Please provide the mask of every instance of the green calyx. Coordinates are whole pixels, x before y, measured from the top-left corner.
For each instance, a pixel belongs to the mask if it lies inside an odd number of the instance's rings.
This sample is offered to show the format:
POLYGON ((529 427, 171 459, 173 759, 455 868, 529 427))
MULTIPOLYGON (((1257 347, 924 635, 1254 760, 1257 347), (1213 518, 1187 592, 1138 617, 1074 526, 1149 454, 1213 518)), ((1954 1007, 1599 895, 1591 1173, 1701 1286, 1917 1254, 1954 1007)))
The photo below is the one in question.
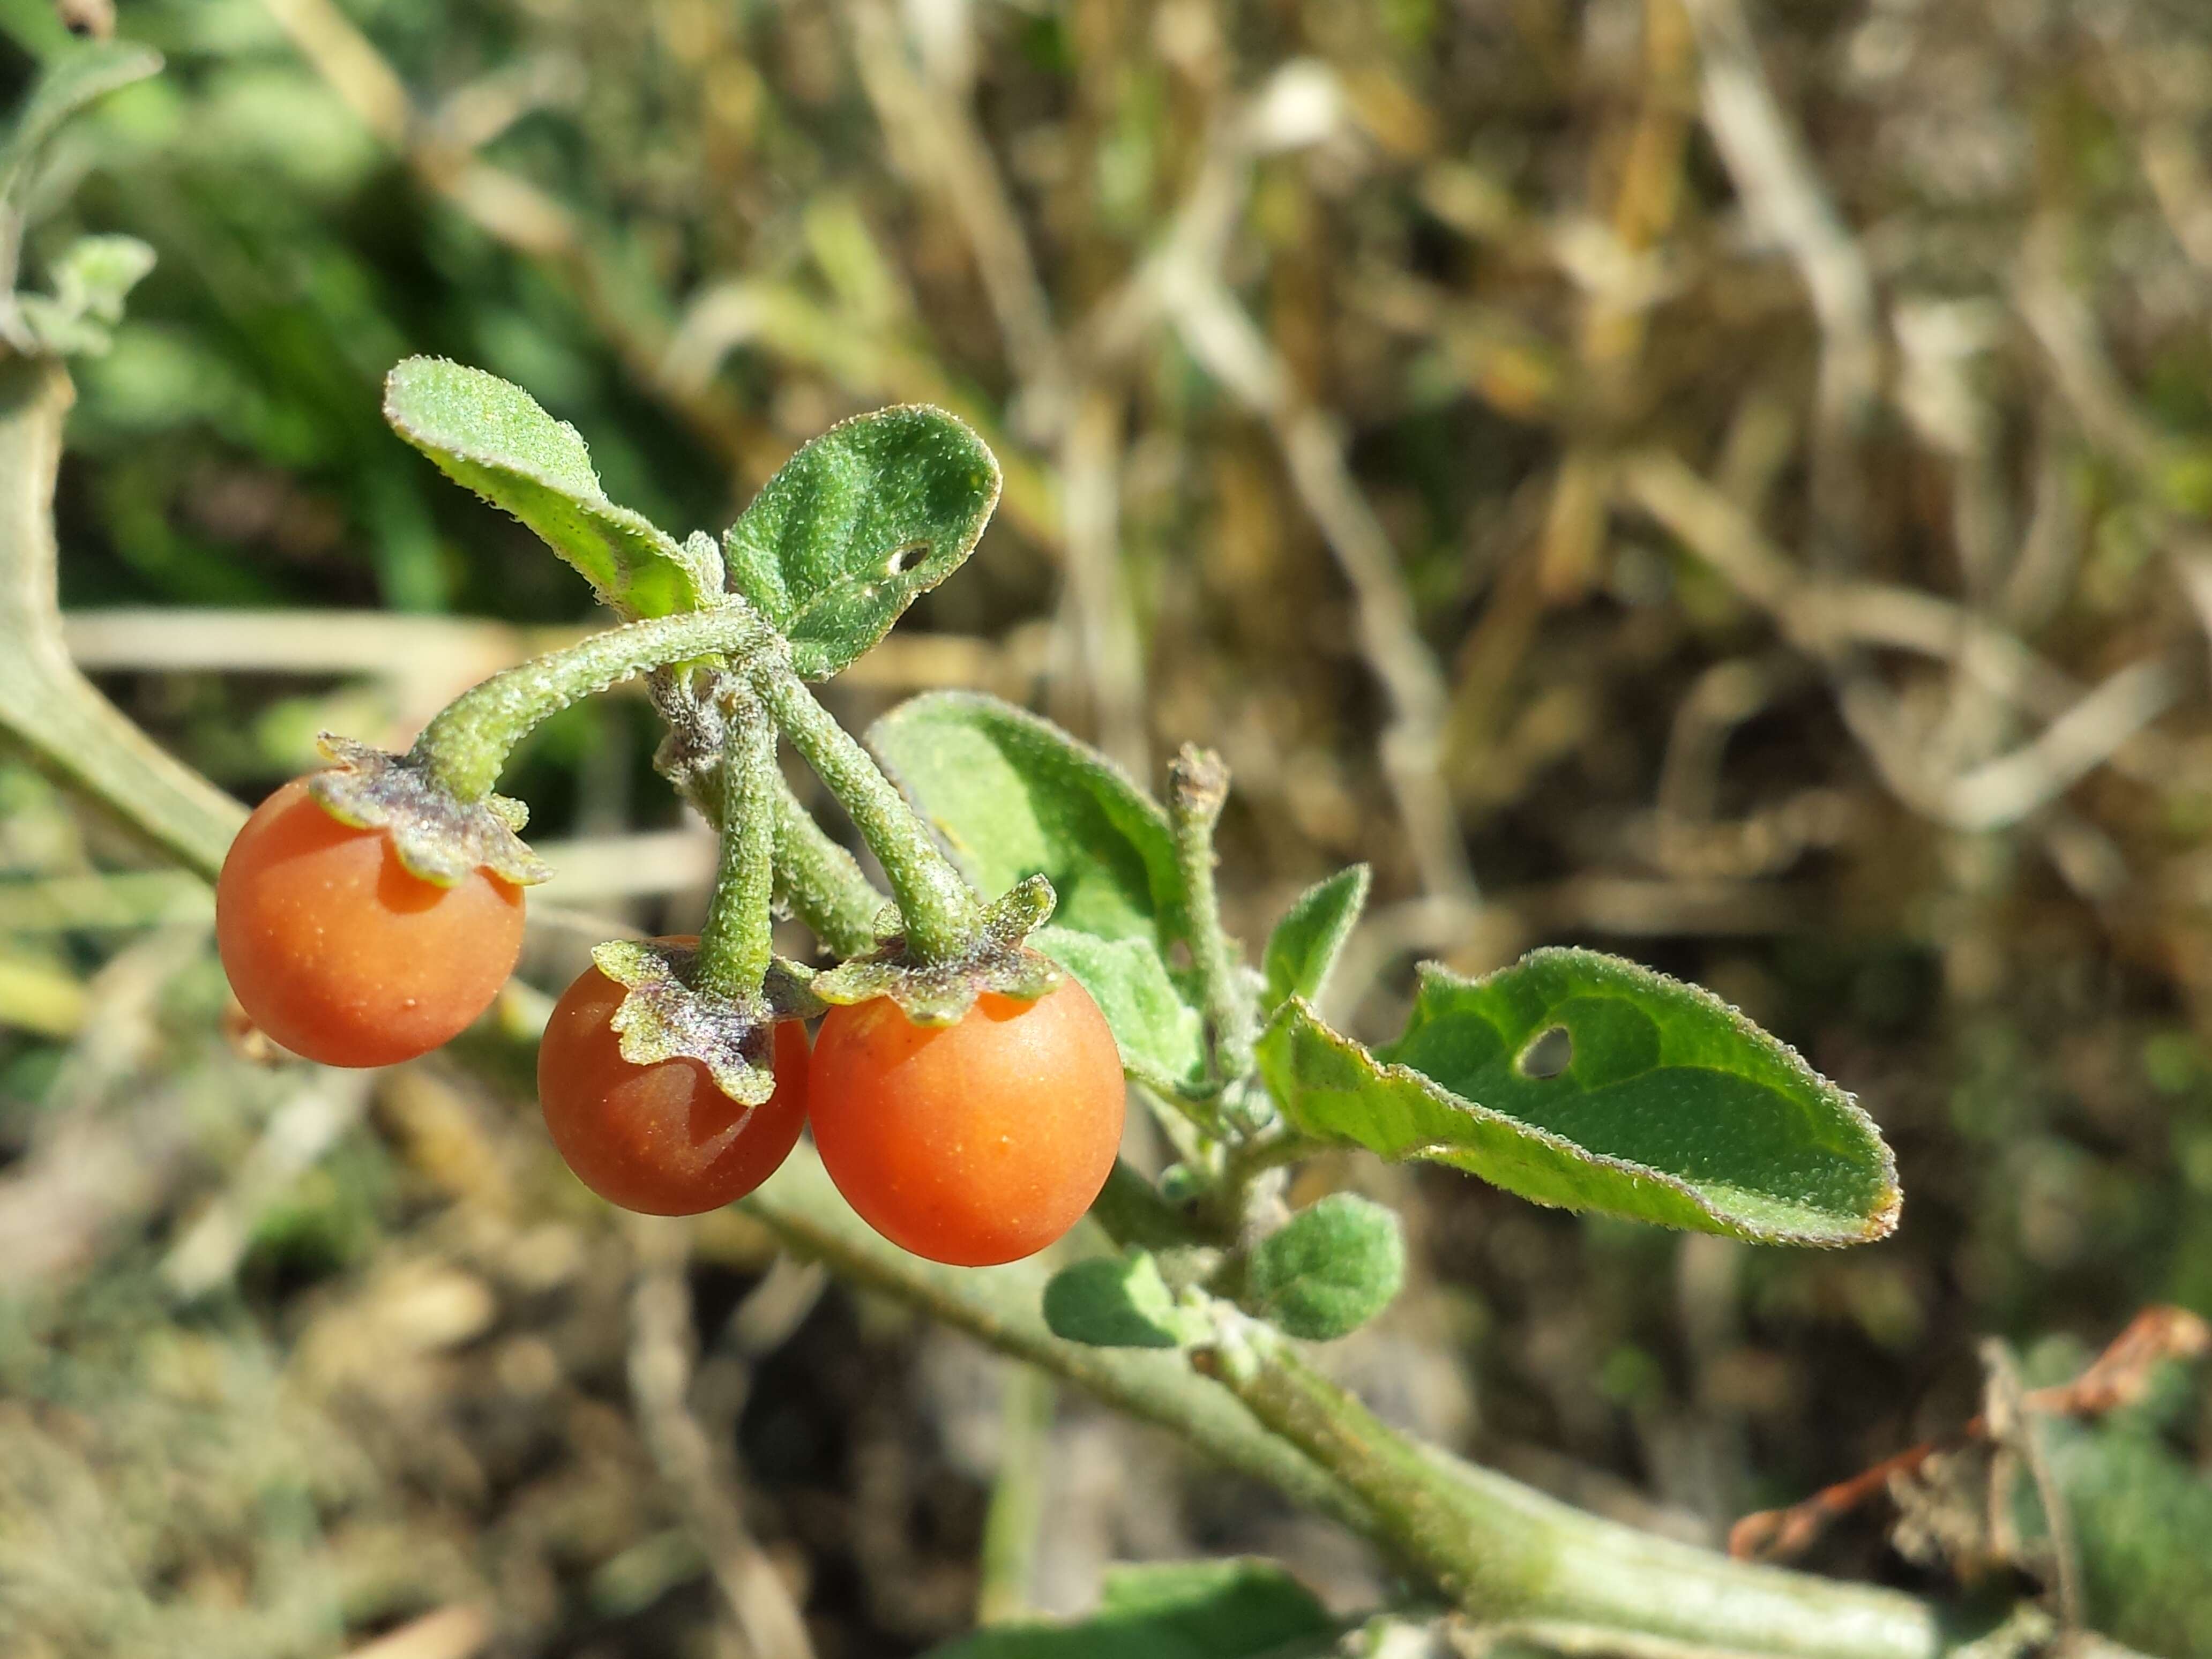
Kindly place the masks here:
POLYGON ((1047 994, 1060 983, 1065 970, 1025 943, 1029 935, 1048 920, 1056 902, 1051 883, 1040 874, 1020 883, 986 908, 968 946, 960 955, 928 961, 911 950, 906 936, 895 933, 877 946, 815 977, 811 990, 824 1004, 850 1006, 886 996, 915 1024, 947 1025, 957 1023, 987 991, 1029 1001, 1047 994))
POLYGON ((522 803, 489 793, 470 801, 459 798, 423 763, 413 757, 395 756, 343 737, 323 732, 317 744, 334 768, 313 775, 307 787, 318 805, 335 819, 356 828, 385 830, 403 867, 416 878, 441 887, 453 887, 479 867, 520 886, 543 883, 553 872, 519 836, 528 814, 522 803))

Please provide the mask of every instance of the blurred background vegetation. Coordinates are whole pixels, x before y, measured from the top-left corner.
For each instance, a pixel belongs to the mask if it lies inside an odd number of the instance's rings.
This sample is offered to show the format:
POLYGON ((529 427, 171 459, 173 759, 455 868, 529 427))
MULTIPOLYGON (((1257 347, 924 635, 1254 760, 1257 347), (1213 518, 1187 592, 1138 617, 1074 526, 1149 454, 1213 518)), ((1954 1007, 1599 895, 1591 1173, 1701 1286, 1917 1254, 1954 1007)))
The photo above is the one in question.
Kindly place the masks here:
MULTIPOLYGON (((1711 985, 1860 1096, 1898 1148, 1907 1206, 1893 1241, 1835 1255, 1759 1249, 1540 1212, 1449 1174, 1324 1160, 1304 1187, 1359 1186, 1405 1210, 1416 1281, 1388 1319, 1327 1358, 1389 1417, 1582 1503, 1702 1540, 1966 1420, 1989 1389, 2069 1377, 2147 1304, 2212 1304, 2212 11, 2174 0, 121 0, 116 29, 168 62, 68 131, 28 201, 27 284, 86 232, 139 237, 159 256, 105 355, 83 358, 58 503, 70 647, 127 712, 243 799, 309 764, 319 727, 393 742, 481 674, 594 621, 572 574, 386 434, 377 388, 400 356, 439 352, 514 379, 586 436, 611 496, 678 530, 720 527, 792 447, 848 412, 926 399, 971 420, 1007 464, 1007 500, 974 562, 831 693, 852 725, 927 685, 976 684, 1048 712, 1148 778, 1181 741, 1217 745, 1236 771, 1222 884, 1247 939, 1308 881, 1364 859, 1378 894, 1332 998, 1359 1035, 1392 1035, 1421 956, 1478 972, 1541 941, 1591 942, 1711 985)), ((1085 1607, 1108 1561, 1249 1551, 1278 1555, 1339 1608, 1387 1594, 1378 1566, 1325 1524, 1193 1468, 1164 1443, 787 1261, 736 1215, 710 1218, 672 1267, 566 1176, 533 1121, 526 1033, 607 918, 662 930, 698 915, 712 854, 654 777, 641 698, 575 709, 533 738, 512 780, 563 874, 496 1030, 451 1056, 347 1083, 266 1068, 226 1042, 204 893, 17 763, 0 772, 0 1646, 22 1655, 706 1656, 758 1651, 729 1611, 748 1562, 785 1587, 822 1659, 916 1652, 1006 1608, 1085 1607), (706 1528, 638 1371, 673 1284, 701 1346, 690 1402, 734 1533, 706 1528)), ((2037 1583, 2149 1653, 2212 1653, 2212 1398, 2200 1373, 2092 1425, 2052 1425, 2021 1527, 1968 1467, 1839 1520, 1805 1563, 1924 1587, 2037 1583)), ((40 0, 6 0, 4 76, 20 89, 58 32, 40 0)))

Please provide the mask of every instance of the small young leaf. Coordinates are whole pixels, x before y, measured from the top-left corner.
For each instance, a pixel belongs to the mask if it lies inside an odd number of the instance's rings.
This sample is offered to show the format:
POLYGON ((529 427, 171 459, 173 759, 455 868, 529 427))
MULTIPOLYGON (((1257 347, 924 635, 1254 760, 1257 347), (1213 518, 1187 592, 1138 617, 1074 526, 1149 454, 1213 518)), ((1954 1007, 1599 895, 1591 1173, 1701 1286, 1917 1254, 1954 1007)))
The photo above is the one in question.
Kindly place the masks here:
POLYGON ((1402 1231, 1394 1211, 1354 1194, 1334 1194, 1317 1200, 1254 1248, 1247 1267, 1246 1285, 1251 1310, 1296 1338, 1326 1341, 1346 1335, 1382 1311, 1402 1287, 1405 1261, 1402 1231))
POLYGON ((1364 908, 1370 884, 1370 866, 1361 864, 1344 870, 1307 890, 1277 923, 1264 952, 1267 1006, 1271 1009, 1294 995, 1316 1000, 1339 953, 1364 908))
POLYGON ((939 410, 916 405, 891 408, 845 421, 806 444, 776 472, 723 538, 730 581, 791 641, 796 671, 808 680, 830 678, 874 645, 918 595, 938 584, 968 558, 997 503, 1000 471, 991 453, 966 425, 939 410))
POLYGON ((1283 1005, 1260 1041, 1260 1066, 1286 1117, 1304 1133, 1398 1157, 1451 1164, 1537 1202, 1770 1242, 1840 1245, 1884 1237, 1894 1228, 1899 1204, 1893 1157, 1875 1126, 1850 1097, 1818 1075, 1788 1048, 1705 992, 1617 958, 1581 950, 1543 950, 1479 981, 1426 968, 1406 1034, 1379 1057, 1324 1025, 1298 998, 1283 1005))
POLYGON ((1110 939, 1068 928, 1050 926, 1031 935, 1029 944, 1072 973, 1098 1005, 1121 1048, 1126 1070, 1152 1086, 1195 1088, 1202 1083, 1206 1067, 1203 1020, 1198 1012, 1183 1000, 1156 950, 1146 939, 1110 939))
POLYGON ((142 240, 125 235, 99 235, 79 238, 55 261, 52 269, 52 295, 26 294, 18 296, 19 313, 39 345, 47 352, 62 355, 101 356, 111 347, 112 326, 121 320, 127 293, 154 268, 155 251, 142 240))
POLYGON ((1097 1612, 1073 1623, 1022 1620, 989 1626, 931 1650, 926 1659, 1256 1659, 1256 1656, 1330 1652, 1338 1627, 1318 1600, 1285 1570, 1271 1562, 1248 1559, 1109 1567, 1097 1612))
POLYGON ((1199 1016, 1167 967, 1166 951, 1184 932, 1182 886, 1165 811, 1112 763, 1036 716, 985 695, 947 691, 913 698, 878 720, 868 733, 871 745, 979 891, 996 893, 1036 872, 1048 876, 1060 899, 1054 922, 1036 945, 1083 980, 1105 1012, 1133 1073, 1178 1081, 1198 1078, 1204 1065, 1199 1016))
POLYGON ((445 473, 521 520, 586 578, 605 604, 629 618, 662 616, 712 603, 721 596, 721 576, 710 543, 679 544, 641 515, 607 501, 582 440, 572 426, 556 421, 522 390, 487 373, 439 359, 416 356, 392 368, 386 383, 385 417, 403 439, 433 459, 445 473))
POLYGON ((1204 1322, 1177 1305, 1151 1255, 1139 1250, 1128 1255, 1091 1258, 1064 1268, 1046 1285, 1042 1307, 1048 1328, 1063 1340, 1094 1346, 1171 1348, 1205 1336, 1204 1322))

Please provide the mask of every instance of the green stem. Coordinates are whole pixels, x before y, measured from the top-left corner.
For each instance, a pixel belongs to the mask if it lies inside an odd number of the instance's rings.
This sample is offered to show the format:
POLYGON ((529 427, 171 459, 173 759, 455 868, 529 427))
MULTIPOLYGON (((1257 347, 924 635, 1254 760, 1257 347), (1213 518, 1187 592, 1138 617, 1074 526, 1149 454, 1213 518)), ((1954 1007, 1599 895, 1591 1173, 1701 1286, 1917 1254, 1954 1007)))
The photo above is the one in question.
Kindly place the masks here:
POLYGON ((1089 1213, 1115 1243, 1124 1249, 1168 1249, 1209 1243, 1192 1221, 1170 1204, 1156 1186, 1125 1160, 1117 1158, 1103 1188, 1093 1201, 1089 1213))
POLYGON ((822 829, 779 773, 773 806, 776 897, 787 903, 829 951, 842 957, 858 954, 873 946, 875 919, 890 900, 872 884, 851 854, 822 829))
POLYGON ((1212 1353, 1196 1357, 1262 1424, 1306 1455, 1371 1509, 1380 1533, 1465 1612, 1481 1620, 1540 1620, 1677 1640, 1709 1650, 1815 1659, 1925 1659, 1946 1650, 1948 1634, 1933 1607, 1894 1592, 1744 1564, 1588 1515, 1497 1474, 1423 1448, 1382 1423, 1354 1397, 1279 1351, 1259 1356, 1212 1353))
POLYGON ((769 653, 777 639, 772 629, 740 599, 712 608, 630 623, 491 677, 447 705, 422 732, 412 753, 458 800, 473 802, 489 795, 514 745, 538 724, 585 697, 659 667, 702 657, 725 655, 744 660, 769 653))
POLYGON ((750 667, 754 686, 785 733, 842 805, 884 867, 898 903, 908 948, 923 963, 954 960, 968 953, 975 942, 981 912, 977 897, 931 839, 926 829, 864 749, 823 708, 786 662, 761 659, 750 667))
POLYGON ((720 767, 722 805, 719 860, 715 884, 693 966, 693 988, 725 997, 756 1000, 762 994, 771 951, 775 833, 774 801, 780 780, 776 765, 776 728, 749 691, 736 698, 731 714, 731 733, 720 767))
POLYGON ((1188 900, 1191 951, 1204 990, 1214 1036, 1216 1067, 1224 1082, 1243 1079, 1253 1071, 1256 1007, 1244 981, 1237 952, 1223 928, 1216 883, 1213 831, 1227 799, 1230 774, 1218 754, 1187 744, 1170 767, 1169 807, 1177 860, 1188 900))
POLYGON ((1018 1362, 1006 1362, 1001 1366, 1002 1391, 1000 1458, 983 1528, 975 1617, 980 1626, 1002 1623, 1026 1613, 1043 1514, 1045 1464, 1055 1401, 1055 1384, 1048 1374, 1018 1362))

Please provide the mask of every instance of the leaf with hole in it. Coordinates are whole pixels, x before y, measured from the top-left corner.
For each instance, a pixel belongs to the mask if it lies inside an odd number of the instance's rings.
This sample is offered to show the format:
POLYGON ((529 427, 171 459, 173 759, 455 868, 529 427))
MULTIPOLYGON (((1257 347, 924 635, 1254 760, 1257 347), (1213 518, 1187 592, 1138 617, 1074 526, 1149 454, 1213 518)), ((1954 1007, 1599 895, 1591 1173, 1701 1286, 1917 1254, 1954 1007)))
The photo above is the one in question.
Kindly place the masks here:
POLYGON ((1272 1009, 1294 994, 1315 1001, 1364 905, 1370 884, 1370 867, 1364 864, 1345 869, 1306 890, 1278 922, 1267 942, 1263 960, 1267 1007, 1272 1009))
POLYGON ((1000 489, 1000 469, 988 449, 963 422, 937 409, 911 404, 846 420, 806 444, 776 472, 723 538, 729 580, 791 641, 794 668, 805 679, 833 676, 879 641, 915 598, 942 580, 968 558, 995 507, 1000 489))
POLYGON ((1792 1050, 1707 993, 1620 959, 1581 950, 1553 949, 1476 981, 1426 967, 1407 1031, 1378 1055, 1325 1026, 1298 998, 1279 1010, 1259 1042, 1260 1067, 1288 1121, 1322 1140, 1361 1145, 1384 1156, 1448 1163, 1537 1202, 1767 1242, 1840 1245, 1881 1237, 1894 1229, 1900 1201, 1891 1152, 1853 1098, 1812 1071, 1792 1050))
POLYGON ((1067 1623, 1020 1620, 991 1626, 931 1650, 926 1659, 1256 1659, 1256 1656, 1327 1655, 1334 1650, 1339 1627, 1314 1595, 1278 1565, 1258 1559, 1230 1559, 1109 1567, 1097 1611, 1087 1618, 1067 1623))
POLYGON ((1402 1287, 1405 1261, 1402 1230, 1395 1212, 1355 1194, 1328 1194, 1300 1212, 1254 1247, 1245 1269, 1245 1305, 1291 1336, 1313 1340, 1331 1340, 1348 1334, 1386 1308, 1402 1287))
POLYGON ((969 880, 986 894, 1000 893, 1034 873, 1048 877, 1059 898, 1052 926, 1036 942, 1082 981, 1106 1014, 1133 1074, 1148 1082, 1194 1083, 1205 1066, 1200 1016, 1167 966, 1167 951, 1184 933, 1185 897, 1165 812, 1113 763, 1036 715, 979 693, 945 692, 915 697, 883 717, 869 732, 870 744, 969 880))
POLYGON ((647 519, 606 499, 582 439, 572 426, 556 420, 520 388, 489 374, 440 359, 415 356, 395 366, 386 380, 385 416, 396 432, 449 476, 522 521, 590 581, 602 601, 628 618, 656 617, 716 602, 722 595, 720 570, 710 541, 700 538, 680 544, 647 519))
POLYGON ((1204 1340, 1210 1328, 1204 1317, 1178 1305, 1151 1255, 1140 1250, 1124 1256, 1103 1256, 1077 1262, 1056 1273, 1045 1287, 1042 1308, 1048 1326, 1060 1339, 1092 1346, 1170 1348, 1204 1340))

